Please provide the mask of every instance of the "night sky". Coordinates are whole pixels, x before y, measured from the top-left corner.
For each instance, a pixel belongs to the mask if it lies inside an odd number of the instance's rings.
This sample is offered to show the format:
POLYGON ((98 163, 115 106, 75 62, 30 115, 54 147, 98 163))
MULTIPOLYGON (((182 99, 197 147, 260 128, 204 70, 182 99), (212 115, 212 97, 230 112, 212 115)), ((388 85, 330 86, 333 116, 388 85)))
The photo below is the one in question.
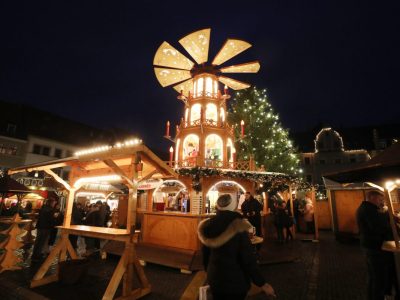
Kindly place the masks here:
POLYGON ((0 99, 11 102, 28 104, 79 121, 98 127, 118 127, 128 129, 142 138, 146 144, 156 148, 168 147, 166 141, 161 143, 166 121, 176 124, 182 115, 183 106, 172 87, 162 88, 154 75, 152 64, 154 54, 164 39, 186 55, 177 40, 196 30, 212 27, 209 60, 213 58, 228 37, 243 39, 253 44, 251 48, 225 64, 259 60, 262 68, 258 74, 230 76, 267 89, 271 103, 280 116, 283 125, 293 131, 304 131, 322 123, 338 127, 378 124, 397 122, 399 114, 400 20, 394 1, 375 1, 373 5, 363 1, 204 1, 130 1, 3 1, 0 5, 0 99))

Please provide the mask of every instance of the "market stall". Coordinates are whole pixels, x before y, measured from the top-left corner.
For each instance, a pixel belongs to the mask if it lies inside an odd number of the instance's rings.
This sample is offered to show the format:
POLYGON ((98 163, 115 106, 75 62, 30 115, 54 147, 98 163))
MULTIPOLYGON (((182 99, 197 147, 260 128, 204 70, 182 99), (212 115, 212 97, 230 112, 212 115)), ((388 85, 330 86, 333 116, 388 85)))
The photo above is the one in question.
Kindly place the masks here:
POLYGON ((31 281, 31 288, 59 280, 58 273, 45 276, 48 270, 56 257, 61 261, 65 261, 68 253, 72 259, 77 259, 77 255, 68 238, 69 234, 79 235, 83 236, 123 242, 124 248, 119 262, 104 294, 103 299, 112 299, 121 281, 123 283, 122 296, 126 299, 135 299, 150 293, 150 285, 139 263, 133 241, 133 237, 135 233, 137 194, 137 187, 140 181, 149 179, 156 174, 160 174, 164 177, 174 177, 175 173, 145 146, 138 140, 133 140, 111 146, 103 146, 77 152, 75 157, 20 167, 9 170, 9 175, 27 171, 44 171, 64 186, 68 193, 65 215, 63 225, 59 227, 62 233, 62 237, 52 250, 31 281), (129 188, 127 208, 126 228, 122 229, 77 225, 71 225, 71 214, 76 192, 80 190, 84 185, 92 183, 109 183, 112 182, 122 182, 129 188), (64 181, 52 169, 70 167, 70 173, 69 182, 64 181), (140 288, 133 290, 132 285, 134 278, 139 278, 140 288))
MULTIPOLYGON (((324 177, 339 183, 344 187, 350 183, 366 183, 374 188, 384 192, 385 202, 388 207, 390 222, 393 235, 395 241, 390 241, 384 244, 382 249, 386 251, 390 251, 395 253, 396 268, 398 284, 400 284, 400 239, 398 230, 395 221, 394 214, 398 214, 399 204, 400 174, 400 142, 397 143, 388 148, 381 153, 374 157, 369 161, 355 168, 332 174, 326 174, 324 177)), ((332 204, 332 209, 336 214, 337 218, 341 218, 337 211, 336 206, 332 204)), ((348 191, 353 195, 361 193, 356 189, 348 191)), ((355 211, 349 219, 355 225, 355 211)), ((332 188, 331 197, 337 193, 332 188)), ((351 203, 354 197, 350 197, 348 202, 351 203)), ((335 201, 329 200, 334 204, 335 201)), ((362 196, 355 198, 356 200, 362 196)))
POLYGON ((30 190, 26 187, 10 177, 6 175, 0 178, 0 216, 3 215, 12 216, 17 213, 20 203, 22 199, 26 194, 30 193, 30 190), (7 198, 11 197, 15 195, 16 196, 15 203, 7 198))

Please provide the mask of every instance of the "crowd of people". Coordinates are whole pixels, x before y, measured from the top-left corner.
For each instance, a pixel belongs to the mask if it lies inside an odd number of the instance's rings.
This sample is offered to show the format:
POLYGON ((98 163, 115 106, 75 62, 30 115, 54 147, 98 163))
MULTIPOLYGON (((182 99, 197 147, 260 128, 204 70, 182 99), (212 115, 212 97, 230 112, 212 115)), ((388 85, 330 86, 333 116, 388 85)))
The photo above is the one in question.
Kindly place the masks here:
MULTIPOLYGON (((31 261, 37 261, 42 260, 49 252, 50 249, 54 244, 57 238, 58 230, 56 226, 63 225, 64 215, 58 200, 53 198, 48 198, 40 209, 36 224, 36 228, 37 232, 35 242, 33 247, 31 261)), ((77 202, 74 203, 71 218, 71 225, 86 225, 91 226, 106 227, 111 214, 110 208, 106 202, 98 201, 95 203, 88 203, 83 207, 81 203, 77 202)), ((100 248, 100 240, 93 238, 85 238, 86 251, 86 255, 88 255, 100 248)), ((76 249, 78 248, 78 236, 70 235, 69 238, 73 247, 76 249)))
MULTIPOLYGON (((228 194, 218 196, 216 204, 216 215, 201 222, 198 229, 198 236, 202 244, 203 262, 207 275, 213 299, 244 299, 250 288, 251 282, 260 287, 268 296, 275 297, 275 293, 271 285, 267 283, 261 274, 258 265, 258 251, 261 245, 252 245, 252 233, 262 238, 261 215, 263 208, 263 202, 253 197, 249 191, 243 195, 243 202, 238 199, 234 199, 228 194)), ((385 295, 390 295, 395 289, 396 299, 400 299, 399 288, 397 283, 394 258, 393 253, 381 249, 384 241, 393 240, 388 211, 384 204, 384 195, 379 191, 374 190, 368 193, 366 198, 358 208, 356 217, 360 234, 360 241, 366 260, 368 275, 368 299, 384 299, 385 295)), ((281 243, 293 240, 293 226, 299 231, 303 230, 307 233, 314 233, 314 208, 310 199, 299 200, 294 193, 291 200, 285 201, 278 195, 270 197, 272 205, 272 213, 276 230, 277 240, 281 243)), ((48 198, 39 211, 36 226, 37 233, 32 252, 32 262, 42 260, 47 254, 56 241, 58 229, 55 227, 62 224, 65 217, 58 200, 54 198, 48 198)), ((95 203, 83 205, 78 202, 73 203, 71 225, 82 225, 106 227, 111 215, 110 207, 104 202, 98 201, 95 203)), ((23 208, 6 206, 1 215, 18 212, 24 218, 32 212, 32 203, 28 202, 23 208)), ((87 256, 101 247, 98 239, 84 237, 87 256)), ((187 195, 183 195, 179 201, 168 200, 169 205, 181 210, 188 206, 190 202, 187 195)), ((70 235, 69 238, 73 247, 78 248, 78 236, 70 235)), ((400 217, 394 216, 395 220, 400 224, 400 217)))
MULTIPOLYGON (((400 291, 396 274, 395 259, 393 252, 381 250, 384 242, 394 240, 388 210, 384 202, 384 196, 382 192, 374 190, 368 193, 366 199, 362 202, 357 211, 356 215, 360 236, 360 242, 366 261, 368 276, 368 287, 367 294, 369 300, 384 300, 387 295, 392 295, 395 289, 395 295, 394 299, 400 299, 400 291)), ((400 218, 394 214, 394 221, 400 224, 400 218)))
POLYGON ((167 201, 167 205, 166 210, 174 211, 189 212, 190 212, 190 199, 188 194, 186 193, 180 193, 177 197, 172 194, 169 195, 167 201))

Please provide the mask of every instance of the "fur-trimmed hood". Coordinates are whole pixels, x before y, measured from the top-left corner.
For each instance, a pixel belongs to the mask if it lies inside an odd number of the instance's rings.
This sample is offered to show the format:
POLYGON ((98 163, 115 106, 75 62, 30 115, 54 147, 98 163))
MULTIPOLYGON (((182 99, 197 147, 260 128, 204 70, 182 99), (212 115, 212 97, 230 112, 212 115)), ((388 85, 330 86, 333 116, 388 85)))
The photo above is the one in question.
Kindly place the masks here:
POLYGON ((252 225, 245 219, 239 218, 235 218, 229 222, 224 230, 219 234, 215 236, 206 233, 208 228, 217 225, 212 222, 213 220, 209 218, 204 220, 199 223, 198 230, 198 236, 201 242, 206 246, 212 248, 217 248, 223 245, 235 236, 237 233, 246 232, 252 228, 252 225))

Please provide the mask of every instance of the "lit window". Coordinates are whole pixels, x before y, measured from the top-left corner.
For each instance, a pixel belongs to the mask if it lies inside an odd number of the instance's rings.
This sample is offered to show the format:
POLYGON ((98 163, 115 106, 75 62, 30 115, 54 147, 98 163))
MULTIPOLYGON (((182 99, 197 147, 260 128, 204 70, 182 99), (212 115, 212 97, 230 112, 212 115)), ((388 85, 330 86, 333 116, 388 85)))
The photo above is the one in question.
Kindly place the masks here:
POLYGON ((216 94, 218 91, 218 81, 216 80, 214 80, 214 93, 216 94))
POLYGON ((205 91, 206 91, 205 95, 208 96, 212 96, 213 92, 213 81, 211 77, 206 77, 205 91))
POLYGON ((211 120, 215 122, 217 122, 217 106, 214 104, 207 104, 206 109, 206 118, 207 120, 211 120))
POLYGON ((198 156, 199 146, 199 138, 197 135, 193 134, 190 134, 184 139, 183 144, 183 159, 191 158, 196 157, 198 156))
POLYGON ((199 104, 194 104, 191 108, 191 112, 190 119, 192 125, 195 121, 200 120, 201 114, 201 105, 199 104))
POLYGON ((205 145, 205 156, 206 160, 217 160, 221 161, 223 157, 223 150, 222 152, 223 147, 223 143, 221 137, 215 134, 211 134, 206 138, 205 145))
POLYGON ((197 97, 201 96, 203 92, 204 89, 203 84, 204 80, 203 78, 199 78, 197 81, 197 93, 194 95, 197 97))

